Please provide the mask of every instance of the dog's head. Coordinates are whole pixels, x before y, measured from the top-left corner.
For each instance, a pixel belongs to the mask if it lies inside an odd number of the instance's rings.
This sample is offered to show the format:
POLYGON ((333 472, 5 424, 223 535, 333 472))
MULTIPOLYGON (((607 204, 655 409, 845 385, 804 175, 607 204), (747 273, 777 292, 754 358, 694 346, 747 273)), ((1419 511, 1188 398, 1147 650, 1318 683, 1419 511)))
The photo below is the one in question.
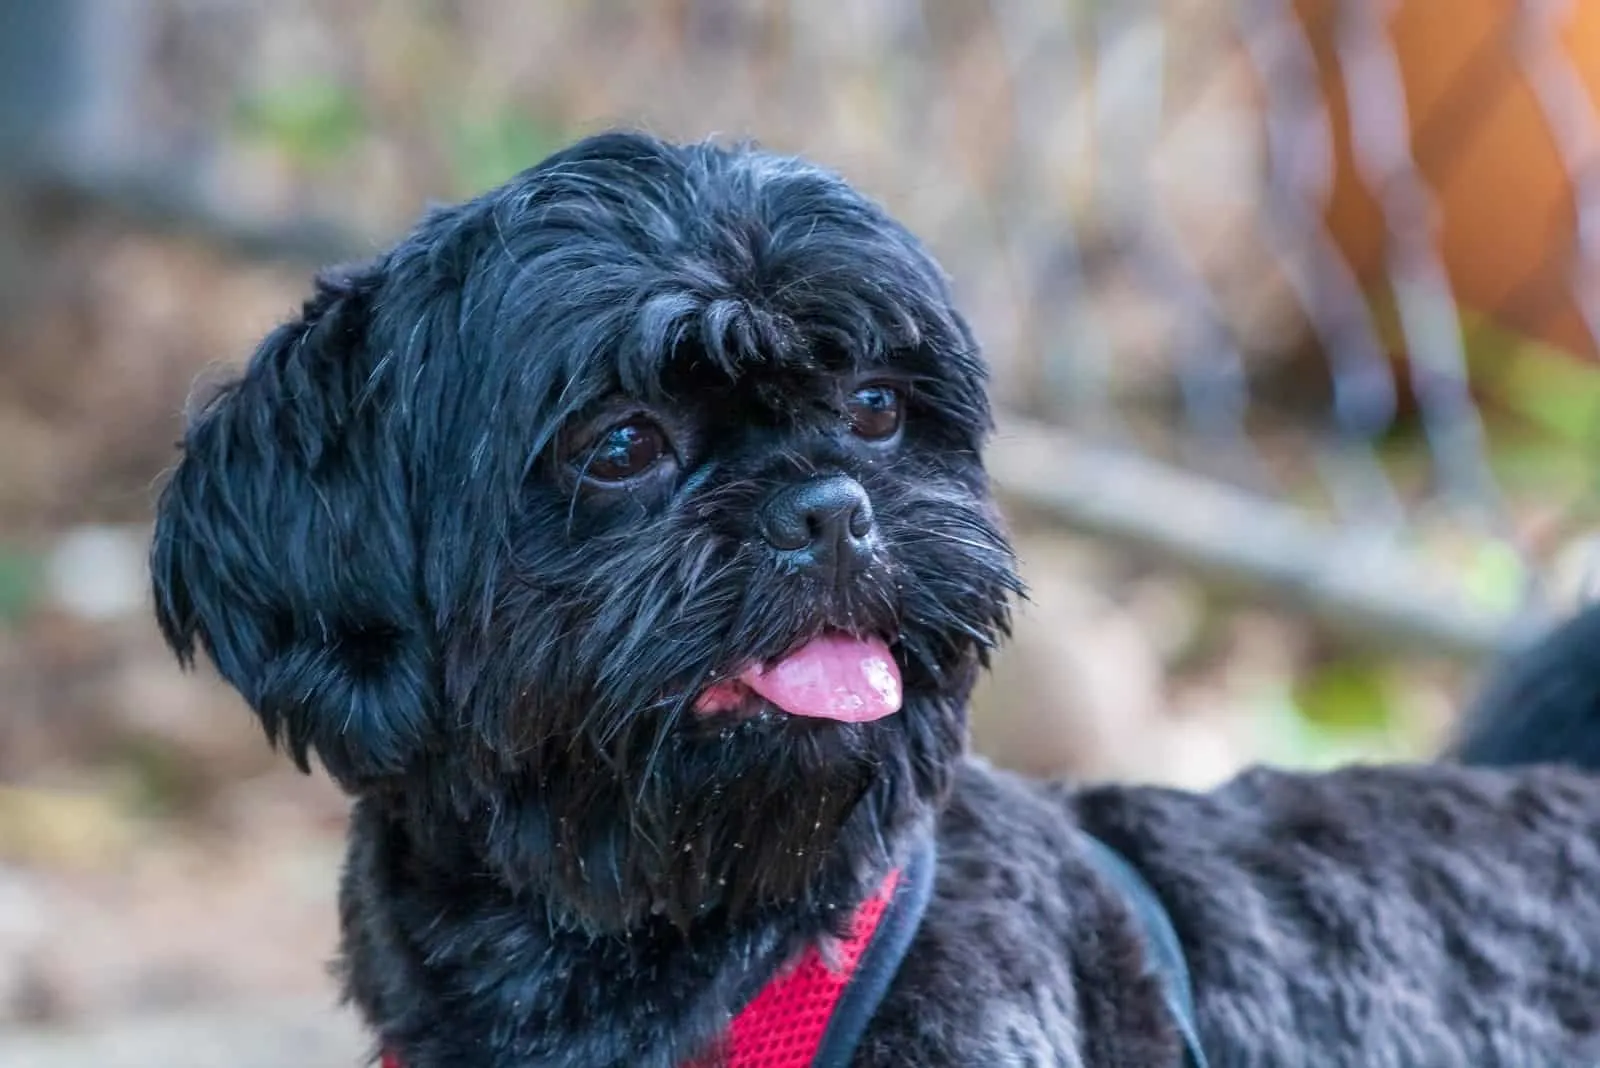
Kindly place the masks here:
POLYGON ((791 901, 867 878, 943 797, 964 740, 964 705, 984 655, 1004 630, 1015 579, 978 453, 990 420, 979 353, 938 268, 914 238, 838 177, 798 160, 711 145, 671 146, 640 135, 606 134, 577 144, 480 199, 436 212, 373 263, 322 278, 300 317, 267 337, 242 376, 197 414, 160 505, 152 558, 158 616, 170 644, 187 659, 199 643, 302 767, 312 752, 348 790, 388 801, 419 832, 464 839, 501 878, 545 894, 559 913, 592 929, 791 901))

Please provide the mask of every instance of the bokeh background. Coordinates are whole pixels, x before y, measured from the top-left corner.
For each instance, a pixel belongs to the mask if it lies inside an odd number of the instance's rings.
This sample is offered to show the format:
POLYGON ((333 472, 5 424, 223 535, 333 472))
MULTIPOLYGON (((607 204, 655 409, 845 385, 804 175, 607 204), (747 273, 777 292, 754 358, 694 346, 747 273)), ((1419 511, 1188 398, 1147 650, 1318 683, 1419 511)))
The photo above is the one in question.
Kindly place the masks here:
POLYGON ((1428 756, 1441 743, 1485 663, 1585 595, 1600 398, 1600 5, 1546 0, 790 0, 15 0, 0 6, 0 1065, 348 1066, 366 1053, 326 977, 344 803, 323 780, 300 778, 268 752, 240 702, 207 673, 180 675, 150 623, 143 560, 150 511, 193 380, 227 372, 301 299, 312 267, 376 251, 433 200, 462 197, 507 177, 573 137, 621 124, 680 138, 748 137, 831 164, 902 216, 942 257, 993 361, 1002 426, 990 459, 1034 594, 973 715, 978 748, 1027 771, 1205 785, 1256 759, 1299 764, 1428 756))

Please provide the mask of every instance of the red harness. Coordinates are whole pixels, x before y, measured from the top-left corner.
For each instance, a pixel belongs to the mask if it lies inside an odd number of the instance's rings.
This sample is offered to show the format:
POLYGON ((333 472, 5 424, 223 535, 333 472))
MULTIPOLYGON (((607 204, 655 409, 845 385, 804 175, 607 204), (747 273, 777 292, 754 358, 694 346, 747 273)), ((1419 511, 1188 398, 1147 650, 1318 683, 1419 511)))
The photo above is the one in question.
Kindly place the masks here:
POLYGON ((881 921, 900 876, 898 869, 890 873, 875 896, 867 900, 855 914, 850 935, 838 948, 835 967, 831 969, 815 946, 808 947, 797 963, 768 982, 731 1022, 721 1048, 695 1064, 693 1068, 806 1068, 813 1063, 835 1011, 881 921))
MULTIPOLYGON (((770 980, 732 1020, 722 1040, 711 1054, 694 1062, 688 1068, 808 1068, 816 1058, 834 1014, 882 920, 901 878, 899 869, 888 875, 875 896, 864 902, 853 917, 851 935, 837 947, 831 968, 815 945, 807 948, 797 962, 770 980)), ((403 1068, 403 1062, 393 1050, 383 1052, 381 1068, 403 1068)))

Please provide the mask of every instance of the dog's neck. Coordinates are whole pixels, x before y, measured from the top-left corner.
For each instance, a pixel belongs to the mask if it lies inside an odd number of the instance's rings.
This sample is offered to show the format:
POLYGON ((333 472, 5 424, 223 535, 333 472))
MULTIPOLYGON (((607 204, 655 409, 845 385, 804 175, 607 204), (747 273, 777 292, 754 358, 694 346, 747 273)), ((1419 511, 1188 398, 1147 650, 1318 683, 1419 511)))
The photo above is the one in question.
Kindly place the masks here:
POLYGON ((485 869, 465 835, 417 834, 378 803, 358 803, 343 902, 347 983, 352 997, 367 1008, 382 1039, 415 1051, 410 1062, 430 1064, 468 1055, 485 1068, 560 1054, 570 1063, 680 1065, 720 1035, 734 1009, 808 945, 823 945, 847 931, 850 918, 887 871, 861 872, 861 879, 819 880, 814 897, 752 909, 735 918, 713 907, 685 929, 658 915, 625 931, 601 933, 571 924, 571 910, 538 890, 514 890, 485 869), (441 995, 427 1005, 395 1004, 383 988, 437 990, 441 995), (482 1036, 491 1036, 495 1051, 484 1060, 482 1036), (403 984, 393 985, 396 970, 410 973, 403 984))

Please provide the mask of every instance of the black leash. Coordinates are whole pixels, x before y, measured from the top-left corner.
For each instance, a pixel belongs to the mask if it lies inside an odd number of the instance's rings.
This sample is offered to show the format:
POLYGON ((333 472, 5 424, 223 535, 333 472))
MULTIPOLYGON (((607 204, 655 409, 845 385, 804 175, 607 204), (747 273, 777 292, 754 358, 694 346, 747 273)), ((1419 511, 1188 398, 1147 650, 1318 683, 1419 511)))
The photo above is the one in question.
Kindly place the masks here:
POLYGON ((1208 1063, 1199 1039, 1190 978, 1184 954, 1169 915, 1154 890, 1130 862, 1105 842, 1084 832, 1088 860, 1121 894, 1129 905, 1147 951, 1147 970, 1159 981, 1175 1026, 1185 1045, 1185 1068, 1207 1068, 1208 1063))

